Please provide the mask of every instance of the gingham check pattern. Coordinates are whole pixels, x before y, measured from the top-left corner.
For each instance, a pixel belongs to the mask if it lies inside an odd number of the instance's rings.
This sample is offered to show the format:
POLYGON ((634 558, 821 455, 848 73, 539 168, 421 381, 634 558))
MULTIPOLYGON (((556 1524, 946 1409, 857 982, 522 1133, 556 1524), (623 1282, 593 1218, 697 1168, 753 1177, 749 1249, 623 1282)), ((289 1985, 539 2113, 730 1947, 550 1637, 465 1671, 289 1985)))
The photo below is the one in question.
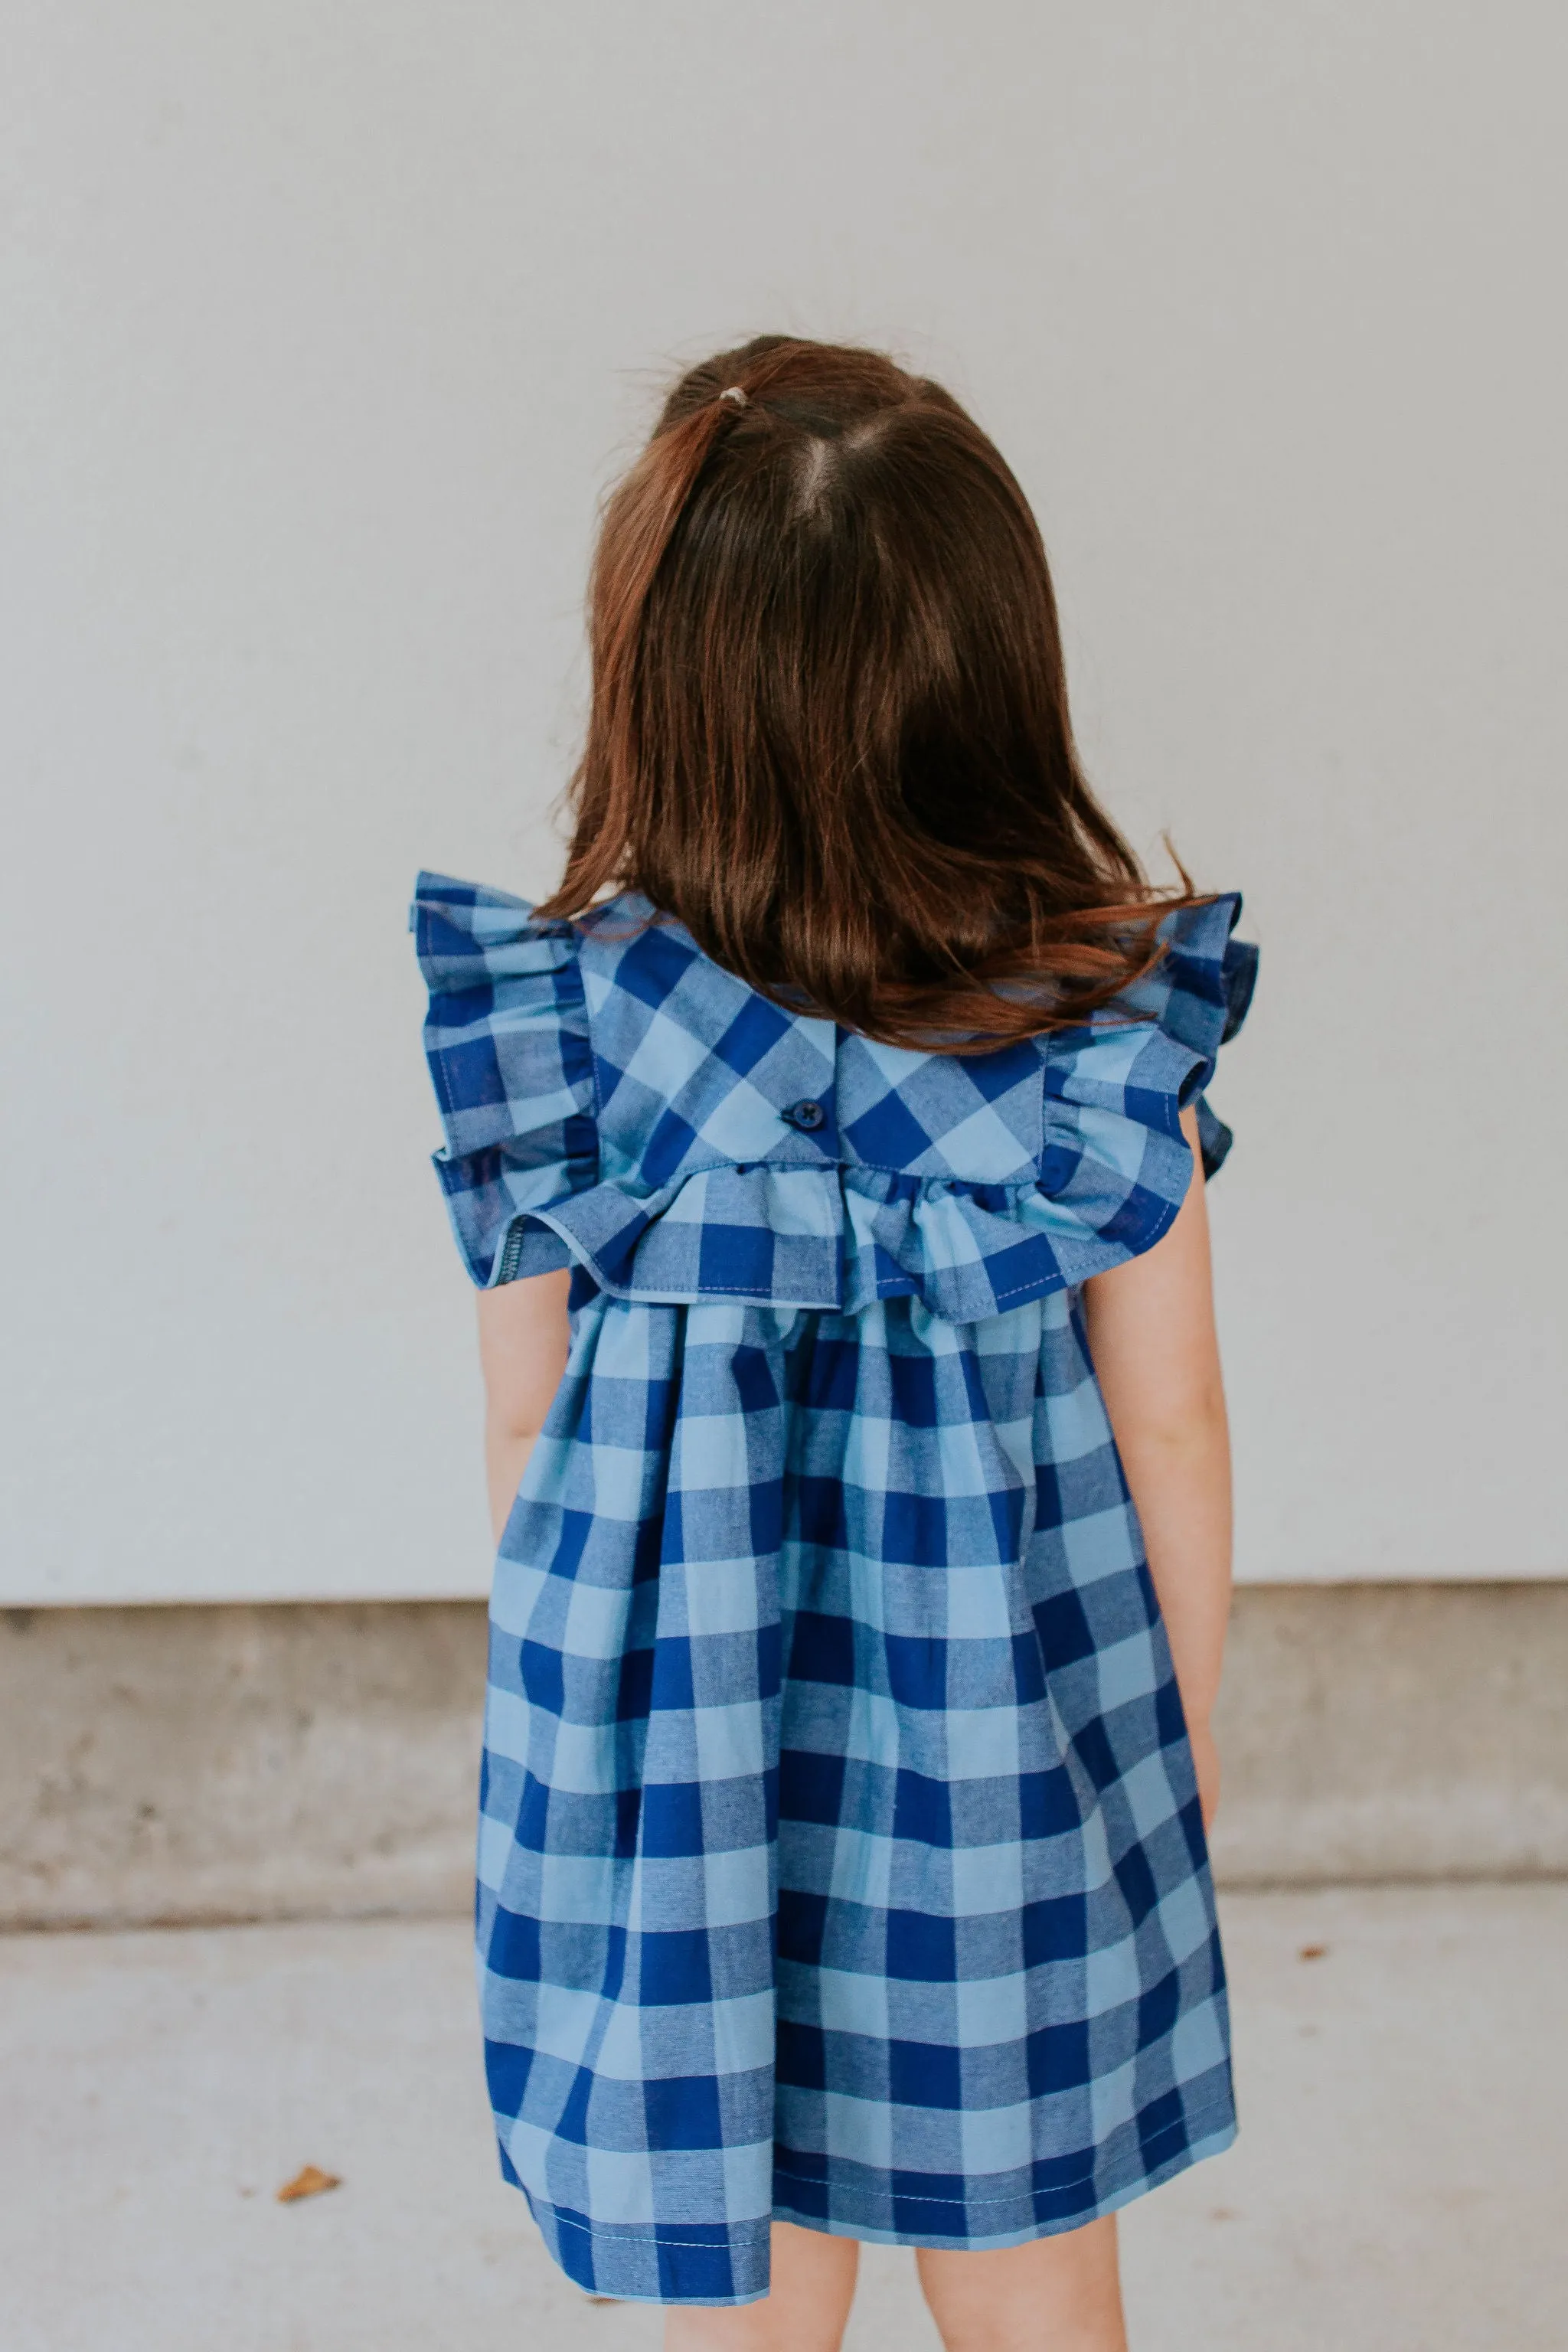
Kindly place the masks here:
MULTIPOLYGON (((1129 1022, 1108 1022, 974 1060, 903 1053, 779 1010, 707 961, 682 930, 626 898, 572 926, 536 924, 519 900, 423 877, 414 916, 432 997, 426 1040, 448 1141, 437 1162, 468 1270, 480 1284, 573 1265, 572 1357, 503 1536, 496 1573, 479 1845, 479 1945, 489 2082, 503 2158, 564 2269, 596 2293, 656 2301, 733 2304, 764 2294, 773 2215, 864 2238, 972 2248, 1078 2226, 1227 2142, 1234 2130, 1223 1972, 1190 1759, 1164 1634, 1075 1305, 1079 1282, 1152 1244, 1174 1216, 1191 1171, 1177 1119, 1245 1012, 1254 958, 1230 940, 1235 899, 1171 919, 1169 952, 1129 1022)), ((1204 1109, 1205 1158, 1229 1140, 1204 1109)))

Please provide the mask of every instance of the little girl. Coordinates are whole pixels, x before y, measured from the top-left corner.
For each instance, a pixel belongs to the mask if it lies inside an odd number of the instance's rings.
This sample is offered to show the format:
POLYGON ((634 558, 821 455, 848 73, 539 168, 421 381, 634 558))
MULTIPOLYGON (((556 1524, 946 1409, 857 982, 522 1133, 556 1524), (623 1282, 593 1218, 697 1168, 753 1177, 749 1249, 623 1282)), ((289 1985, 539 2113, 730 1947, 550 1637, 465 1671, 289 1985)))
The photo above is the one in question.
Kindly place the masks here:
POLYGON ((496 1567, 479 1854, 479 1948, 489 2080, 502 2158, 562 2267, 593 2294, 665 2304, 668 2347, 830 2352, 841 2342, 861 2240, 909 2244, 949 2352, 1112 2352, 1122 2344, 1114 2210, 1233 2139, 1226 2004, 1205 1837, 1218 1780, 1211 1727, 1228 1597, 1228 1444, 1212 1317, 1204 1183, 1230 1142, 1201 1091, 1247 1007, 1256 955, 1230 939, 1239 899, 1155 891, 1084 782, 1071 738, 1054 599, 1037 524, 1001 456, 948 394, 871 352, 767 336, 689 372, 607 509, 593 578, 593 700, 564 880, 543 906, 426 875, 415 902, 448 1208, 479 1299, 496 1567))

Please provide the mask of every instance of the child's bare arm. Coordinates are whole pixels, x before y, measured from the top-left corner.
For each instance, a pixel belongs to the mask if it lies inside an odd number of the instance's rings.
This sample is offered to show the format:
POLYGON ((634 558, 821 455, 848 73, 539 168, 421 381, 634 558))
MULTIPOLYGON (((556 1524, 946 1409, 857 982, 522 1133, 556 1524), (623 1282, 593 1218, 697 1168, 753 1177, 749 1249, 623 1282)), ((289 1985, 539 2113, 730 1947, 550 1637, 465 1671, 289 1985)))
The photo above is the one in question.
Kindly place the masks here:
MULTIPOLYGON (((1150 1252, 1085 1284, 1084 1305, 1093 1360, 1143 1531, 1149 1563, 1165 1622, 1192 1742, 1206 1822, 1217 1800, 1218 1769, 1209 1721, 1218 1687, 1230 1593, 1231 1506, 1228 1431, 1214 1318, 1206 1202, 1200 1167, 1172 1229, 1150 1252)), ((1196 1156, 1196 1113, 1188 1112, 1182 1122, 1196 1156)))
POLYGON ((567 1304, 570 1276, 564 1270, 524 1278, 479 1294, 478 1312, 480 1360, 486 1392, 485 1449, 488 1489, 495 1537, 499 1543, 527 1461, 566 1366, 569 1339, 567 1304))

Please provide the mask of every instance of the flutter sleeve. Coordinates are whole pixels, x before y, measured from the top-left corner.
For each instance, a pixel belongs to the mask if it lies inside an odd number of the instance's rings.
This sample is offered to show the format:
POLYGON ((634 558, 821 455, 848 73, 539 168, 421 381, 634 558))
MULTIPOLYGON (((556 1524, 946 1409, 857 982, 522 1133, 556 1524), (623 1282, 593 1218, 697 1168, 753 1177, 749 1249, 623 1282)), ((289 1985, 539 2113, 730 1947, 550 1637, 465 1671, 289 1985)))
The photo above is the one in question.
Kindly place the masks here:
POLYGON ((537 920, 527 901, 427 872, 419 877, 409 918, 420 966, 430 992, 423 1043, 445 1129, 446 1144, 434 1157, 455 1235, 472 1280, 480 1288, 565 1266, 572 1261, 563 1241, 533 1213, 595 1184, 599 1171, 593 1057, 576 932, 570 922, 537 920))
POLYGON ((1177 1092, 1182 1108, 1196 1104, 1199 1139, 1205 1178, 1215 1176, 1234 1142, 1232 1131, 1211 1109, 1205 1091, 1214 1076, 1220 1049, 1236 1036, 1247 1017, 1255 988, 1258 961, 1258 946, 1233 937, 1242 906, 1240 893, 1230 893, 1194 908, 1177 910, 1162 926, 1167 951, 1153 973, 1134 991, 1131 1001, 1152 1019, 1163 1034, 1197 1058, 1182 1077, 1177 1092))
POLYGON ((1061 1277, 1073 1286, 1150 1249, 1173 1224, 1193 1177, 1193 1156, 1181 1123, 1184 1110, 1195 1106, 1201 1159, 1206 1177, 1215 1174, 1231 1147, 1231 1131, 1213 1112, 1205 1097, 1222 1046, 1239 1031, 1250 1002, 1258 962, 1257 949, 1232 937, 1242 902, 1236 893, 1171 911, 1160 927, 1164 951, 1155 968, 1084 1028, 1061 1031, 1047 1040, 1045 1130, 1039 1189, 1043 1202, 1020 1202, 1022 1222, 1039 1224, 1051 1241, 1061 1277))

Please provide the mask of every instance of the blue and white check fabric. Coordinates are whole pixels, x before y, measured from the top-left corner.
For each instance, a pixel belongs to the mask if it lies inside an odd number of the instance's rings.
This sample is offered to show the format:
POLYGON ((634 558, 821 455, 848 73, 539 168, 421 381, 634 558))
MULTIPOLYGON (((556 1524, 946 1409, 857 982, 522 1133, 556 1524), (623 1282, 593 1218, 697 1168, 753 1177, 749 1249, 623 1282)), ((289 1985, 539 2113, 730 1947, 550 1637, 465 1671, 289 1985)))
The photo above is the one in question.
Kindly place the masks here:
MULTIPOLYGON (((502 2158, 565 2271, 595 2293, 653 2302, 735 2304, 766 2293, 772 2217, 859 2238, 944 2247, 1001 2246, 1080 2225, 1228 2143, 1235 2131, 1223 1969, 1194 1775, 1169 1650, 1076 1302, 1080 1283, 1150 1247, 1173 1222, 1193 1171, 1179 1120, 1246 1013, 1257 956, 1233 939, 1237 898, 1167 918, 1165 958, 1121 1013, 974 1058, 898 1050, 774 1005, 706 958, 681 927, 627 895, 572 923, 540 920, 506 895, 426 875, 412 916, 431 998, 425 1041, 447 1135, 437 1162, 468 1270, 480 1286, 572 1267, 570 1361, 503 1533, 495 1574, 479 1857, 478 1940, 488 2072, 502 2158)), ((1230 1137, 1199 1100, 1205 1163, 1216 1168, 1230 1137)))

